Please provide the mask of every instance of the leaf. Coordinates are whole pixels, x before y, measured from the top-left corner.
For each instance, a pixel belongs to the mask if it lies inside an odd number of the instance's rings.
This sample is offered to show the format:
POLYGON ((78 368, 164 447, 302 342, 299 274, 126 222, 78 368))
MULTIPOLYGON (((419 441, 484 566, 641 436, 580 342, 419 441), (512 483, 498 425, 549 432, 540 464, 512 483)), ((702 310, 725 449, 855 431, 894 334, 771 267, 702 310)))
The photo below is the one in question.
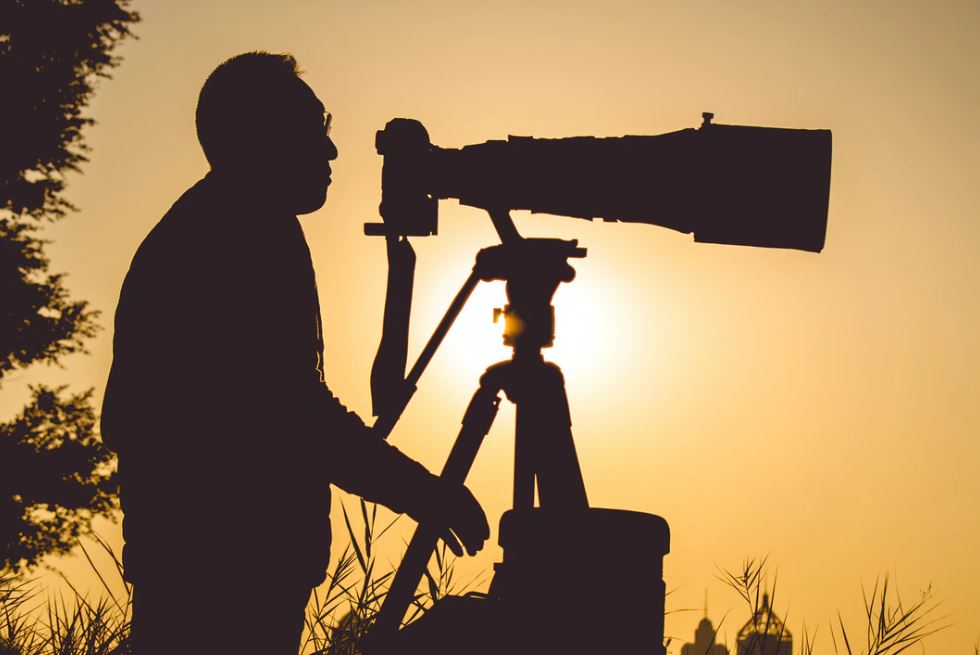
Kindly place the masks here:
POLYGON ((343 516, 350 539, 350 544, 353 549, 362 570, 366 572, 368 567, 365 557, 363 555, 359 546, 347 512, 344 503, 341 503, 343 516))

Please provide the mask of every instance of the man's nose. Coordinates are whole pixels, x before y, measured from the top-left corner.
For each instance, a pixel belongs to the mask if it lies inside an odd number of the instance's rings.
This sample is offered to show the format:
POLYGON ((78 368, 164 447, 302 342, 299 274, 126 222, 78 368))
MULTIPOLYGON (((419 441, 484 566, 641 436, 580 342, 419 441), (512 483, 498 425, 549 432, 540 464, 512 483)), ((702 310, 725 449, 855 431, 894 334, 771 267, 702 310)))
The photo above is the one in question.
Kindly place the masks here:
POLYGON ((327 136, 326 140, 327 142, 328 152, 327 159, 331 161, 336 159, 339 153, 337 148, 334 142, 331 137, 327 136))

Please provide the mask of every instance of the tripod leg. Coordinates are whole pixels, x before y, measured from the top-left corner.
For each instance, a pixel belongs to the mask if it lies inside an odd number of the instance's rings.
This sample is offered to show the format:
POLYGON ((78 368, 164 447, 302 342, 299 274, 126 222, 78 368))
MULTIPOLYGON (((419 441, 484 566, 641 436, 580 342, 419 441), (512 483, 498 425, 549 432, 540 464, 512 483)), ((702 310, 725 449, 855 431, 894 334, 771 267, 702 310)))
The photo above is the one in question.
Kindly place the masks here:
MULTIPOLYGON (((431 526, 419 525, 416 530, 393 580, 370 634, 371 647, 375 648, 396 633, 412 601, 415 591, 435 548, 440 535, 431 526)), ((485 437, 489 430, 496 415, 500 400, 498 396, 499 388, 484 383, 474 395, 464 416, 461 429, 440 476, 454 483, 462 484, 469 472, 485 437)))
POLYGON ((471 273, 455 297, 404 381, 397 389, 393 386, 387 389, 385 406, 386 410, 378 416, 372 428, 373 433, 383 439, 387 439, 417 389, 417 385, 423 373, 468 299, 481 279, 475 271, 471 273))
POLYGON ((525 403, 518 403, 516 410, 513 489, 513 508, 518 510, 534 508, 535 499, 535 471, 537 467, 538 454, 535 448, 535 437, 540 431, 540 421, 525 403))
POLYGON ((534 506, 535 479, 541 506, 576 509, 588 507, 588 498, 572 435, 569 407, 562 374, 559 368, 553 364, 539 361, 521 366, 523 374, 514 376, 515 393, 511 396, 517 405, 517 419, 515 453, 514 509, 529 509, 534 506))

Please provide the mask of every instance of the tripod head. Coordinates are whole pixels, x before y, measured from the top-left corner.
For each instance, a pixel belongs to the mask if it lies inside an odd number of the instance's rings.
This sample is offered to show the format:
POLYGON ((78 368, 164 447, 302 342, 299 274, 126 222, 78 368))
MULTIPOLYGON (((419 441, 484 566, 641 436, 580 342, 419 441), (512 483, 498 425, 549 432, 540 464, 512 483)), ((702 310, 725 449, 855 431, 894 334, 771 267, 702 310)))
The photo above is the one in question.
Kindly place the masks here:
POLYGON ((568 263, 568 258, 584 258, 587 251, 574 240, 520 238, 481 250, 477 256, 474 271, 483 281, 501 280, 505 282, 509 304, 502 309, 494 309, 494 321, 502 316, 504 320, 504 344, 513 347, 517 356, 532 352, 536 353, 554 343, 554 311, 551 300, 560 283, 573 281, 576 272, 568 263))

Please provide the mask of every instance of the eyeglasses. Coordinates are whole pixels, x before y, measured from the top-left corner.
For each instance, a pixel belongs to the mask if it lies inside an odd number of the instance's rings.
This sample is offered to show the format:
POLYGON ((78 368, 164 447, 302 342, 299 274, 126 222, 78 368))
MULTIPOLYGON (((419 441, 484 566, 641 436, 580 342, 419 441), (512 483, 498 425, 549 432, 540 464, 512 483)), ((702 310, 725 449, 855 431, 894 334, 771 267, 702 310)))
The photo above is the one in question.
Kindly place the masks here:
POLYGON ((323 131, 324 135, 329 137, 331 130, 332 119, 332 115, 329 111, 324 111, 323 126, 323 131))

